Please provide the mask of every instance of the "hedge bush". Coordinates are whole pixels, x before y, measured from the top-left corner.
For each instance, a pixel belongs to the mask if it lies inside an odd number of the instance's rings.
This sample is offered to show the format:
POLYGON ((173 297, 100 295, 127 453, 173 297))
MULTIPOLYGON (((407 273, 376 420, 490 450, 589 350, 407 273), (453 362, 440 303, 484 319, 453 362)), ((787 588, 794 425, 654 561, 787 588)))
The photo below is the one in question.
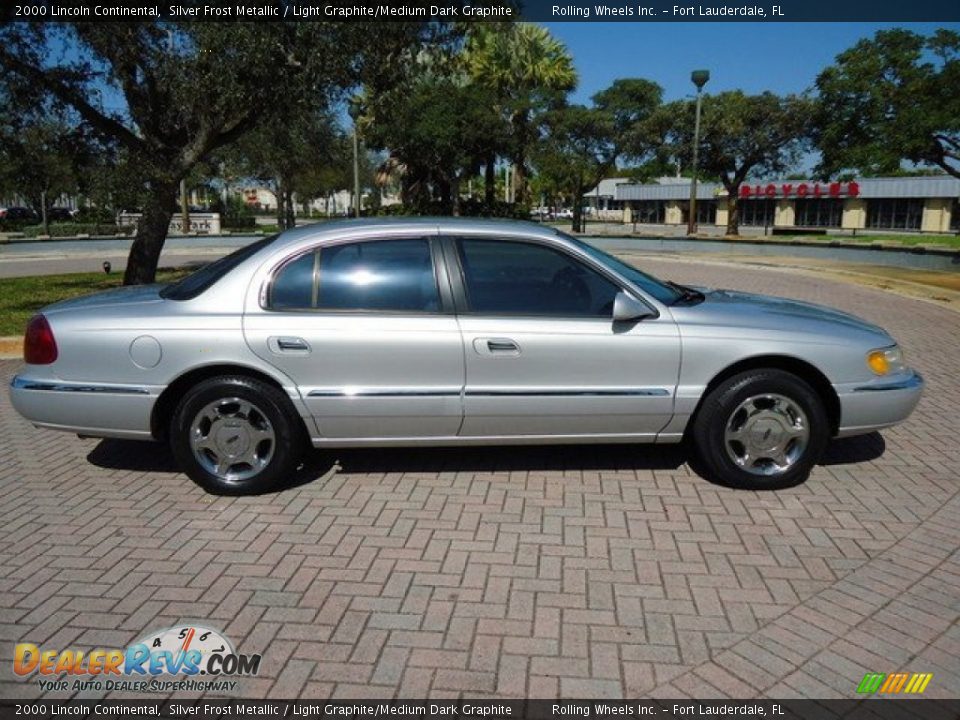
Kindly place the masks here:
POLYGON ((42 225, 34 225, 23 228, 23 232, 28 237, 35 237, 46 234, 52 237, 67 237, 81 235, 101 236, 106 235, 125 235, 133 233, 134 227, 120 227, 112 223, 50 223, 49 232, 45 233, 42 225))
MULTIPOLYGON (((467 199, 460 202, 460 217, 487 217, 521 219, 529 219, 530 208, 526 205, 498 201, 490 205, 476 199, 467 199)), ((385 206, 372 210, 364 210, 362 214, 366 216, 447 216, 451 215, 451 207, 438 201, 432 201, 421 206, 417 207, 401 204, 385 206)))

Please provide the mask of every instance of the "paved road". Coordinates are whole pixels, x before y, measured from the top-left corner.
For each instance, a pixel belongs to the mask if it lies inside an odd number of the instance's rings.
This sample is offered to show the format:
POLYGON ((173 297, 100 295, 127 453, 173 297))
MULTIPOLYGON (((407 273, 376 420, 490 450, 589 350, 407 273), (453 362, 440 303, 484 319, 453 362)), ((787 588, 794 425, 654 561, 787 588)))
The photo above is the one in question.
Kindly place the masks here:
MULTIPOLYGON (((960 259, 955 254, 919 253, 908 251, 878 251, 869 247, 830 247, 822 245, 795 245, 719 242, 701 239, 693 241, 670 232, 658 237, 603 237, 604 227, 595 227, 598 235, 586 238, 605 250, 618 253, 639 252, 647 254, 682 254, 765 262, 781 260, 808 264, 827 263, 841 267, 865 267, 888 274, 891 268, 938 273, 953 284, 960 275, 960 259)), ((106 259, 118 273, 125 268, 131 239, 98 239, 16 243, 0 246, 0 278, 100 270, 106 259)), ((209 237, 172 238, 166 242, 160 261, 160 267, 207 262, 263 236, 209 237)), ((623 225, 606 228, 613 233, 624 232, 623 225)))
MULTIPOLYGON (((132 239, 97 239, 69 241, 17 243, 0 245, 0 278, 91 271, 101 272, 103 261, 110 261, 114 273, 125 270, 127 257, 132 239)), ((256 239, 261 236, 227 236, 210 238, 199 237, 183 238, 172 238, 166 242, 160 261, 160 266, 186 265, 191 263, 208 262, 256 239)))
MULTIPOLYGON (((694 476, 677 448, 576 447, 363 451, 313 455, 297 486, 267 496, 229 499, 207 496, 176 472, 166 451, 133 443, 89 440, 33 429, 13 413, 5 393, 0 393, 0 636, 0 694, 9 697, 37 694, 36 685, 12 677, 11 644, 24 639, 51 648, 123 647, 148 631, 197 620, 223 630, 241 652, 265 654, 260 677, 243 681, 240 693, 263 696, 626 696, 851 697, 865 672, 933 672, 926 696, 960 696, 960 506, 956 409, 960 400, 960 330, 956 314, 936 306, 844 284, 770 270, 651 261, 653 271, 685 282, 776 293, 836 305, 883 324, 897 334, 930 388, 909 424, 871 436, 836 443, 805 486, 764 494, 721 489, 694 476)), ((9 377, 17 363, 6 361, 0 368, 9 377)))

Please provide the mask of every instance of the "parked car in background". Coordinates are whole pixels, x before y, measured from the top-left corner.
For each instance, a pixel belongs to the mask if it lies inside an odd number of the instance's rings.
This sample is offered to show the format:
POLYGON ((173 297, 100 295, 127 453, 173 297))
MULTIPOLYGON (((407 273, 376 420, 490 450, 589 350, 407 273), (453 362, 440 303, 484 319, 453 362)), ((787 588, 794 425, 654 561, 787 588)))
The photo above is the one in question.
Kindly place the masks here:
POLYGON ((573 219, 573 210, 570 208, 561 208, 556 213, 556 219, 573 219))
POLYGON ((32 209, 24 207, 8 207, 4 208, 0 208, 0 220, 16 221, 21 220, 23 221, 36 220, 38 216, 32 209))
POLYGON ((830 439, 866 433, 906 420, 919 400, 923 384, 885 330, 848 314, 807 303, 723 290, 696 289, 657 279, 578 239, 534 223, 400 218, 306 225, 246 246, 171 285, 128 287, 50 305, 28 323, 24 367, 11 381, 11 399, 18 412, 34 424, 88 436, 165 440, 185 472, 207 490, 219 493, 259 492, 275 487, 295 472, 305 448, 566 443, 688 443, 708 479, 750 489, 782 488, 804 481, 830 439))
POLYGON ((48 210, 47 216, 49 222, 69 222, 73 221, 76 213, 76 211, 69 208, 53 207, 48 210))

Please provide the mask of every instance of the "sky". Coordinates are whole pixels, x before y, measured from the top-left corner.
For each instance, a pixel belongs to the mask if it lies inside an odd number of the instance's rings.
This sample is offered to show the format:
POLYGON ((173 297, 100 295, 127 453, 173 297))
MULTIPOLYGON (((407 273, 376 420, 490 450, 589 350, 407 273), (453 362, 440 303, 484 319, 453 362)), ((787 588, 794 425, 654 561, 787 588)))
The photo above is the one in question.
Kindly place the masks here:
POLYGON ((562 22, 545 24, 553 35, 565 43, 572 56, 581 82, 571 99, 588 105, 593 94, 609 86, 615 78, 642 77, 660 83, 667 101, 693 96, 695 90, 689 78, 693 69, 709 69, 712 77, 704 91, 712 93, 739 88, 751 94, 769 90, 780 94, 801 92, 813 86, 816 75, 841 52, 880 29, 902 27, 927 35, 942 26, 960 31, 960 24, 914 23, 633 23, 562 22))

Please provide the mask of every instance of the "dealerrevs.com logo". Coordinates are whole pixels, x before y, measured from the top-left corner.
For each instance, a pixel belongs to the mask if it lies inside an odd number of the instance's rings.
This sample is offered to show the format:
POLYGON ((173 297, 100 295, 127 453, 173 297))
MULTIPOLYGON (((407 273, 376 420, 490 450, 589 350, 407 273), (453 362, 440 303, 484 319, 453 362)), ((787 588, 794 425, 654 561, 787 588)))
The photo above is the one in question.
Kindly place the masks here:
POLYGON ((124 649, 96 649, 88 652, 71 648, 62 650, 42 648, 30 643, 20 643, 15 646, 13 668, 16 675, 23 678, 35 677, 42 691, 111 691, 166 692, 181 690, 233 690, 236 686, 236 677, 253 676, 258 673, 261 659, 259 654, 247 655, 237 653, 229 640, 215 630, 200 626, 182 626, 151 633, 124 649))

